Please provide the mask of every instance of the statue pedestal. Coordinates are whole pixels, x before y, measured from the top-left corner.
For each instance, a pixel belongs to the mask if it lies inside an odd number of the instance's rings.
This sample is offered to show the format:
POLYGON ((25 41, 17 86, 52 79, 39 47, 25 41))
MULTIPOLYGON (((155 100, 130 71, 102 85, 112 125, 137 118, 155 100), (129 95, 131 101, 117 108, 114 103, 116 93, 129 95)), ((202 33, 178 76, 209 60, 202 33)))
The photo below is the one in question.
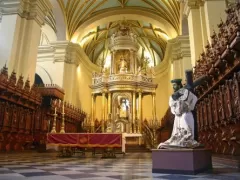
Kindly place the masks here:
POLYGON ((195 174, 203 172, 209 169, 212 169, 212 160, 211 151, 212 150, 200 148, 202 149, 153 149, 152 152, 152 172, 155 173, 161 173, 180 174, 195 174))

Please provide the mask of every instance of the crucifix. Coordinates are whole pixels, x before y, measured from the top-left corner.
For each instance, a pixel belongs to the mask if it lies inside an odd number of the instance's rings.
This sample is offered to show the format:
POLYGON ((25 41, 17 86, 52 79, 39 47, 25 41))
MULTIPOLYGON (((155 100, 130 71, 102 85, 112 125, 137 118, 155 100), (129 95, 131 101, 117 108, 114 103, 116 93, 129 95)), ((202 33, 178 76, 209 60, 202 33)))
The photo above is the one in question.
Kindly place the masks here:
MULTIPOLYGON (((203 76, 194 81, 193 80, 193 71, 191 70, 186 70, 185 73, 186 79, 186 83, 185 88, 189 90, 191 92, 195 94, 194 92, 194 88, 202 84, 206 81, 206 76, 203 76)), ((198 140, 198 129, 197 120, 196 111, 195 108, 192 112, 194 120, 194 138, 197 142, 198 140)))

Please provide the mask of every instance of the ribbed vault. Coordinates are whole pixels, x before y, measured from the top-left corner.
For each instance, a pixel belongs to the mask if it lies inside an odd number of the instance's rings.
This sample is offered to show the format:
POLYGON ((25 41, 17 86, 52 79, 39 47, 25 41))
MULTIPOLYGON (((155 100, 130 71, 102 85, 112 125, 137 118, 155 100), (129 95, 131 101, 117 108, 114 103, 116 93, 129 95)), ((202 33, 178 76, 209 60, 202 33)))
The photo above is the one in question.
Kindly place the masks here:
POLYGON ((174 0, 57 0, 61 8, 65 18, 65 22, 67 26, 67 35, 69 39, 76 43, 80 43, 92 62, 96 63, 102 58, 106 58, 108 51, 108 40, 111 35, 119 25, 119 20, 125 18, 131 25, 133 32, 137 34, 140 46, 141 56, 144 52, 151 55, 155 65, 156 65, 163 59, 166 46, 167 39, 170 38, 179 33, 180 17, 180 6, 178 1, 174 0), (145 17, 147 18, 140 18, 145 17))
MULTIPOLYGON (((167 41, 167 36, 165 32, 158 28, 156 28, 150 23, 140 21, 132 20, 126 20, 126 23, 130 25, 132 32, 136 34, 140 48, 138 53, 140 58, 146 56, 152 59, 152 65, 157 65, 163 59, 167 41)), ((109 23, 98 26, 92 30, 92 31, 85 35, 80 43, 83 48, 90 59, 93 63, 100 64, 101 60, 106 58, 109 53, 108 47, 109 43, 109 39, 114 32, 116 32, 119 26, 122 21, 109 22, 109 23)))

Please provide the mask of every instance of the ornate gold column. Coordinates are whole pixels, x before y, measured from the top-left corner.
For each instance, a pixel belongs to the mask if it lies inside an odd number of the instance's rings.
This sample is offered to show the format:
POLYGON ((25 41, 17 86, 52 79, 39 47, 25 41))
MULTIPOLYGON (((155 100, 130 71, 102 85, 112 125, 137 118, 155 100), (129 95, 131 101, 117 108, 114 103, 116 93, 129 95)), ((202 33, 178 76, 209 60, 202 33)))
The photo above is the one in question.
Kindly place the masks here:
POLYGON ((138 71, 138 67, 136 66, 138 66, 136 56, 136 51, 134 51, 134 56, 133 54, 134 60, 134 72, 136 75, 138 71))
POLYGON ((111 53, 111 69, 110 73, 113 74, 114 61, 113 52, 112 50, 111 53))
POLYGON ((153 124, 156 120, 156 100, 155 96, 156 98, 156 93, 154 93, 156 92, 152 93, 152 112, 153 120, 153 124))
POLYGON ((102 119, 101 124, 102 122, 101 127, 102 125, 101 129, 103 133, 105 129, 104 124, 105 126, 105 91, 103 91, 102 94, 102 119))
POLYGON ((92 94, 92 110, 91 114, 92 112, 91 117, 92 115, 91 120, 91 132, 94 132, 94 127, 95 113, 96 109, 95 108, 96 102, 96 98, 95 94, 92 94))
POLYGON ((115 74, 116 72, 116 68, 115 57, 116 51, 114 50, 112 51, 111 52, 111 74, 115 74))
POLYGON ((134 129, 136 128, 134 128, 136 124, 135 125, 136 115, 136 93, 134 90, 133 94, 132 99, 133 97, 132 102, 132 120, 130 128, 130 133, 134 133, 134 129))
POLYGON ((140 133, 142 132, 142 92, 140 89, 138 93, 139 97, 138 95, 138 102, 139 100, 138 105, 138 127, 137 132, 140 133))
POLYGON ((111 98, 112 94, 111 96, 111 92, 108 92, 108 112, 107 110, 108 118, 111 113, 111 100, 112 102, 111 98))
POLYGON ((135 63, 133 54, 134 52, 131 48, 130 51, 130 72, 133 73, 134 73, 135 67, 135 63))

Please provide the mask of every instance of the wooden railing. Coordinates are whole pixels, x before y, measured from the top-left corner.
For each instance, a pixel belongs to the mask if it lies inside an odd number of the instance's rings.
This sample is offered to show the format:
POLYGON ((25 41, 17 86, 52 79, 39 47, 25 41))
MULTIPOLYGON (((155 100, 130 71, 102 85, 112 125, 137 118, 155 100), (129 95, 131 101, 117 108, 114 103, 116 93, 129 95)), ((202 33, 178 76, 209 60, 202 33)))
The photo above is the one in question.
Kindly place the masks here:
MULTIPOLYGON (((55 85, 53 86, 39 87, 34 86, 30 88, 30 83, 28 80, 24 83, 23 78, 24 77, 20 76, 17 81, 16 73, 12 72, 11 76, 8 78, 8 70, 6 66, 0 71, 0 151, 21 150, 29 148, 33 145, 44 143, 46 139, 46 133, 50 132, 53 122, 54 107, 51 104, 51 99, 60 99, 62 95, 59 95, 64 91, 55 85)), ((65 132, 77 132, 80 126, 86 115, 86 113, 79 109, 68 103, 65 103, 65 132)), ((61 109, 57 109, 57 132, 59 132, 62 119, 61 109)))
MULTIPOLYGON (((206 46, 205 52, 202 53, 200 58, 197 62, 194 73, 194 78, 195 80, 205 75, 205 82, 194 89, 195 93, 198 97, 198 102, 196 108, 197 113, 198 131, 199 141, 207 147, 212 149, 215 153, 236 155, 240 155, 240 79, 240 3, 235 4, 237 5, 226 10, 227 16, 226 22, 222 22, 218 25, 219 29, 218 35, 214 32, 212 36, 212 42, 206 46)), ((163 129, 159 129, 161 134, 165 127, 171 127, 172 116, 171 118, 168 111, 164 118, 163 125, 163 129), (165 123, 170 125, 164 125, 165 123)), ((170 138, 170 133, 167 134, 170 138)), ((159 140, 163 142, 163 139, 159 140)))

